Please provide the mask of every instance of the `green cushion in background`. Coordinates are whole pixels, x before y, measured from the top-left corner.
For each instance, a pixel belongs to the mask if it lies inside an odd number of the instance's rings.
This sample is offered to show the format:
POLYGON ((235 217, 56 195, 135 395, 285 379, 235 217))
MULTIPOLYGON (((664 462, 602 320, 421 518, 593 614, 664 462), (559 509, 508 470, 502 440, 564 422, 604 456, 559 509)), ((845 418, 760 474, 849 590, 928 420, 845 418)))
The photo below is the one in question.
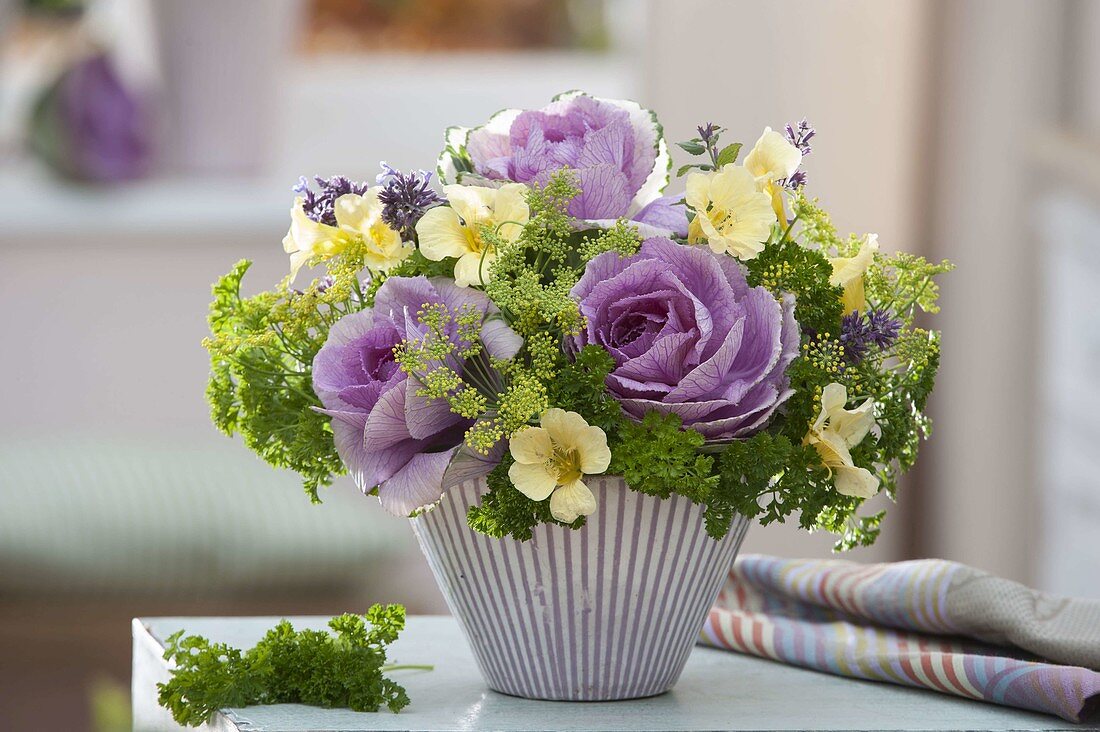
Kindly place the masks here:
POLYGON ((295 473, 272 469, 233 440, 197 446, 138 441, 79 439, 40 441, 8 441, 0 446, 0 592, 160 593, 242 591, 278 591, 309 586, 357 587, 372 573, 384 572, 390 559, 416 550, 407 521, 386 514, 373 497, 364 497, 346 481, 322 493, 325 504, 311 505, 295 473))

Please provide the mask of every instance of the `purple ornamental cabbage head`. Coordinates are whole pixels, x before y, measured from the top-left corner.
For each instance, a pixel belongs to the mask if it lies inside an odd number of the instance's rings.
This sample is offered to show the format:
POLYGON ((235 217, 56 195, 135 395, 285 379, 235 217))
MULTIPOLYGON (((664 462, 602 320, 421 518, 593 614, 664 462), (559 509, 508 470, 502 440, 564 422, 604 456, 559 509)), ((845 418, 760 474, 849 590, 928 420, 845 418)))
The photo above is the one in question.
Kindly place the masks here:
POLYGON ((31 136, 33 147, 47 163, 63 174, 75 179, 96 182, 115 182, 141 177, 149 170, 152 148, 152 126, 145 99, 134 89, 129 87, 106 55, 98 54, 82 60, 67 70, 38 102, 33 114, 31 136))
POLYGON ((780 303, 765 287, 749 288, 739 264, 732 258, 701 247, 685 246, 661 237, 645 240, 638 254, 624 259, 614 252, 603 253, 589 262, 582 278, 572 290, 587 321, 586 329, 572 339, 574 348, 596 343, 610 352, 617 366, 607 378, 607 386, 629 415, 640 420, 648 411, 676 414, 710 440, 746 436, 762 428, 776 409, 791 395, 786 370, 799 350, 799 330, 793 314, 794 299, 786 295, 780 303))
POLYGON ((570 204, 569 214, 599 226, 607 226, 622 217, 636 222, 643 236, 664 235, 687 236, 686 210, 661 194, 668 182, 670 158, 661 128, 652 112, 631 101, 600 99, 576 91, 563 94, 541 110, 505 110, 494 115, 483 127, 448 129, 447 146, 438 163, 442 182, 508 181, 544 184, 557 171, 567 166, 575 171, 581 192, 570 204), (474 170, 467 170, 466 156, 474 170))
MULTIPOLYGON (((480 336, 487 352, 496 357, 511 358, 518 350, 522 340, 501 319, 484 293, 470 288, 459 288, 449 278, 389 277, 378 290, 373 308, 344 316, 333 326, 324 345, 313 362, 313 387, 325 408, 318 410, 331 417, 338 453, 358 487, 366 492, 376 486, 383 508, 396 515, 407 515, 438 500, 443 492, 442 477, 471 423, 451 412, 446 402, 417 397, 415 386, 394 360, 393 348, 406 339, 414 341, 422 337, 425 330, 416 316, 426 304, 443 304, 454 314, 468 304, 486 314, 480 336)), ((452 322, 447 336, 458 343, 457 328, 452 322)), ((460 361, 446 364, 462 374, 460 361)))

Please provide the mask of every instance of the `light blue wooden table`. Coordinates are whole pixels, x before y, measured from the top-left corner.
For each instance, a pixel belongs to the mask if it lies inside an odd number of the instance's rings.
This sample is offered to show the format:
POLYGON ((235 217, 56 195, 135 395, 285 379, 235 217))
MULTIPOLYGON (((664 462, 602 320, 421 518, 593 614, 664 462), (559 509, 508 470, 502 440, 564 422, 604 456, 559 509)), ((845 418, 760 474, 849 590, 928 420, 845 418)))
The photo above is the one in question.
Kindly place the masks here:
MULTIPOLYGON (((463 636, 451 617, 413 617, 388 656, 392 663, 435 664, 435 671, 394 672, 393 678, 405 686, 413 703, 398 715, 385 711, 372 714, 288 704, 223 710, 206 728, 220 732, 332 732, 418 730, 516 730, 708 731, 731 730, 1095 730, 1100 726, 1073 725, 1056 718, 890 685, 844 679, 737 654, 702 647, 696 648, 677 687, 666 695, 635 701, 591 703, 543 702, 520 699, 492 692, 484 685, 463 636)), ((133 622, 133 696, 135 731, 179 730, 166 711, 157 706, 155 684, 168 678, 161 640, 180 629, 239 647, 251 647, 278 618, 139 618, 133 622)), ((324 628, 326 617, 290 618, 296 627, 324 628)))

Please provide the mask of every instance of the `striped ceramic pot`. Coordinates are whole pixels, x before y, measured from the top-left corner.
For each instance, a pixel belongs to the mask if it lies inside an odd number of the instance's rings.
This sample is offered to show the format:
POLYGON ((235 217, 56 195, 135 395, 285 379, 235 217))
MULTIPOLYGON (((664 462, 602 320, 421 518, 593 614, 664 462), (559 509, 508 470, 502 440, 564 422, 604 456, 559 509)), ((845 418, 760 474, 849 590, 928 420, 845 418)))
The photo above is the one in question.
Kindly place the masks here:
POLYGON ((538 525, 531 540, 493 539, 472 531, 466 523, 467 512, 486 488, 484 481, 469 481, 451 489, 436 508, 412 520, 414 531, 450 608, 465 633, 488 686, 505 694, 538 699, 591 701, 638 698, 663 693, 675 685, 747 530, 748 520, 738 516, 726 537, 716 542, 705 534, 702 508, 679 496, 664 500, 631 491, 620 477, 589 480, 600 506, 579 531, 555 525, 538 525))

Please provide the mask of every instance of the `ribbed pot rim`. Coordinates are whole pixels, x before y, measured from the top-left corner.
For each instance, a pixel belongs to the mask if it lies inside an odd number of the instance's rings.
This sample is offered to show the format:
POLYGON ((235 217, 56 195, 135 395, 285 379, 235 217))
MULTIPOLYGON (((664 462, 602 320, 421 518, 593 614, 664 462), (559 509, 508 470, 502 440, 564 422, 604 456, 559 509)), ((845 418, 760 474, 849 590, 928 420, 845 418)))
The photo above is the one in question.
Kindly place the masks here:
POLYGON ((674 685, 698 636, 747 529, 748 520, 737 515, 727 536, 717 541, 705 534, 701 507, 678 495, 663 499, 631 491, 621 477, 601 476, 587 480, 600 505, 580 531, 553 524, 537 526, 530 542, 491 538, 474 532, 466 523, 466 513, 487 487, 484 481, 469 481, 451 489, 436 509, 412 519, 412 526, 445 599, 468 640, 488 686, 506 694, 539 699, 603 700, 634 698, 662 693, 674 685))

